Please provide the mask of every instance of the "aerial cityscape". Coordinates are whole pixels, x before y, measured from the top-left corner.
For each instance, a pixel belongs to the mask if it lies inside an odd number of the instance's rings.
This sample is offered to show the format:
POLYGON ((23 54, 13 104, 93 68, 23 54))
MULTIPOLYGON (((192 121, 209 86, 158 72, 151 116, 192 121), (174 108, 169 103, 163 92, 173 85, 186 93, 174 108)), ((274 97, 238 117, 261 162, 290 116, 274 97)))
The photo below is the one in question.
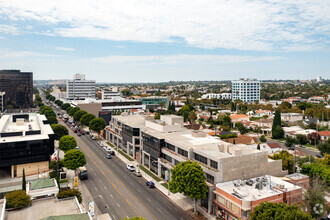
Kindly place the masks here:
POLYGON ((330 2, 321 0, 291 1, 242 0, 228 1, 88 1, 24 1, 12 0, 0 2, 0 220, 93 220, 184 220, 188 219, 243 220, 285 219, 290 220, 330 220, 330 61, 330 2))

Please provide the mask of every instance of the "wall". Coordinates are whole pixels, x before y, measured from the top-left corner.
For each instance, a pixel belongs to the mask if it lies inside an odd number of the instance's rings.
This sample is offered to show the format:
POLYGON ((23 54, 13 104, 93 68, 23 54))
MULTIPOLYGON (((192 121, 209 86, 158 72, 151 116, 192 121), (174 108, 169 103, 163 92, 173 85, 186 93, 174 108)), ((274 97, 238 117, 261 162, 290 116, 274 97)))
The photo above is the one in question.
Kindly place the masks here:
POLYGON ((216 183, 229 181, 243 178, 245 179, 264 175, 266 174, 279 177, 279 176, 283 176, 287 174, 287 171, 282 171, 282 160, 269 160, 266 152, 261 152, 256 153, 240 155, 233 157, 224 158, 219 161, 219 170, 222 170, 221 175, 219 175, 219 179, 215 179, 216 183))
POLYGON ((78 106, 80 109, 85 111, 91 114, 93 114, 97 117, 99 116, 99 112, 102 111, 102 104, 100 103, 81 103, 77 104, 77 108, 78 106))
POLYGON ((23 169, 24 167, 25 175, 27 175, 25 176, 38 174, 38 167, 39 169, 39 173, 45 172, 49 170, 49 162, 47 161, 42 161, 44 162, 30 163, 26 164, 12 165, 11 170, 12 168, 12 177, 14 177, 14 170, 16 170, 17 176, 17 177, 21 177, 23 174, 23 169))

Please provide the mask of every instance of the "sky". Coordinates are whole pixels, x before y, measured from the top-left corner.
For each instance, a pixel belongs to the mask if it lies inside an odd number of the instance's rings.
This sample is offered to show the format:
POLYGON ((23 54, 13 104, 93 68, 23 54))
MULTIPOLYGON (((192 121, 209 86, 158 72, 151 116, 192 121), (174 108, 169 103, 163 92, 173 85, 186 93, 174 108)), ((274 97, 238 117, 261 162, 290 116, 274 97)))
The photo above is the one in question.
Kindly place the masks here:
POLYGON ((319 76, 328 79, 330 74, 330 0, 178 0, 78 0, 0 0, 0 69, 19 69, 25 72, 33 71, 35 80, 62 79, 71 79, 75 73, 86 74, 86 79, 93 79, 99 82, 152 82, 202 80, 234 80, 239 78, 276 79, 313 79, 319 76))

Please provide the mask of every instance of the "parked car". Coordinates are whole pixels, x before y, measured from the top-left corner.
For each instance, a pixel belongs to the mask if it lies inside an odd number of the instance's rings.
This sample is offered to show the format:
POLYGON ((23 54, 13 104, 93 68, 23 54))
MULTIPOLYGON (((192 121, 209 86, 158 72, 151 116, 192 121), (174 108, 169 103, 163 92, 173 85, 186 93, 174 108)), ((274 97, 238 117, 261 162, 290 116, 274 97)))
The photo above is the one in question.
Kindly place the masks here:
POLYGON ((109 154, 107 154, 106 157, 107 159, 111 159, 111 155, 109 154))
POLYGON ((76 135, 81 136, 81 133, 79 132, 76 133, 78 134, 76 135))
POLYGON ((146 186, 148 186, 150 188, 155 188, 155 186, 153 182, 151 181, 146 181, 146 186))
POLYGON ((91 136, 92 140, 96 140, 96 137, 93 135, 91 136))
POLYGON ((85 132, 82 130, 80 130, 81 135, 85 135, 85 132))
POLYGON ((110 154, 114 156, 115 154, 115 152, 111 150, 110 154))
POLYGON ((141 177, 143 175, 138 171, 135 171, 133 172, 135 176, 136 174, 137 177, 141 177))
POLYGON ((106 150, 107 150, 107 147, 104 146, 103 149, 106 150))
POLYGON ((135 166, 131 164, 129 164, 125 167, 128 167, 126 168, 132 172, 135 171, 135 166))
POLYGON ((109 154, 111 151, 110 147, 107 147, 106 150, 109 154))

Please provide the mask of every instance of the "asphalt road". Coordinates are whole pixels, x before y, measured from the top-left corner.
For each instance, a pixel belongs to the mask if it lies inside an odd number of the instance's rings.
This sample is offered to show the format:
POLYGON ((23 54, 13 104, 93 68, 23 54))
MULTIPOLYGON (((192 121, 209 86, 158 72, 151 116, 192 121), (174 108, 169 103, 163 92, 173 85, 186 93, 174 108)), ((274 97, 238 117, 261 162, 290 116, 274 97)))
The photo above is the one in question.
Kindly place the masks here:
POLYGON ((114 155, 111 160, 106 158, 106 153, 102 147, 98 146, 96 142, 91 139, 89 135, 85 135, 79 137, 69 129, 70 135, 72 135, 76 138, 79 148, 84 152, 87 162, 86 167, 89 174, 89 179, 84 181, 85 184, 95 201, 101 213, 108 213, 114 220, 119 219, 123 219, 126 217, 131 217, 140 216, 147 219, 193 219, 181 209, 172 203, 169 199, 156 189, 151 189, 146 187, 144 177, 137 177, 131 172, 126 169, 126 165, 114 155))

